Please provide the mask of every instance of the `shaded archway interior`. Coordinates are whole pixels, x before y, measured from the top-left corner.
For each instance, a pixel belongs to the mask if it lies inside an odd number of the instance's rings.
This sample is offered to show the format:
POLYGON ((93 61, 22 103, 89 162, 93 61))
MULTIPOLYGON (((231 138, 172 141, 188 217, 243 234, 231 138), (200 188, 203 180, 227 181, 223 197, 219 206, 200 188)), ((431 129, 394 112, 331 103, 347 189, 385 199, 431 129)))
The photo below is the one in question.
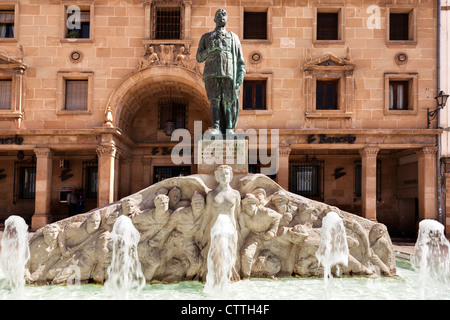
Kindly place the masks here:
POLYGON ((120 102, 121 108, 121 112, 118 116, 117 124, 122 130, 126 134, 136 143, 142 143, 156 141, 158 140, 159 114, 158 105, 161 100, 171 100, 182 101, 187 104, 186 117, 186 128, 193 134, 194 126, 194 121, 202 120, 202 132, 210 127, 209 103, 205 98, 205 94, 199 90, 196 86, 181 80, 167 76, 160 76, 144 79, 136 83, 127 90, 120 102))

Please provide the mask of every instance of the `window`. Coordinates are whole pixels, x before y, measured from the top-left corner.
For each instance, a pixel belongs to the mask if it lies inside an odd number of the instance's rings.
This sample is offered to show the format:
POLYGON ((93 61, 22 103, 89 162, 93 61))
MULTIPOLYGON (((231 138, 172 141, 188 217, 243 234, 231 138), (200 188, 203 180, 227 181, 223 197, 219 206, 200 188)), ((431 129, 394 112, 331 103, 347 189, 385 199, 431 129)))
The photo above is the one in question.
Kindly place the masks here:
POLYGON ((326 81, 322 81, 318 80, 316 83, 316 110, 338 110, 338 90, 339 80, 326 81))
POLYGON ((244 92, 243 110, 266 110, 266 80, 245 80, 243 84, 244 92))
POLYGON ((418 75, 414 73, 401 73, 397 74, 395 73, 389 74, 388 72, 385 76, 385 105, 384 112, 386 115, 391 114, 393 115, 398 114, 406 115, 407 114, 417 114, 418 110, 418 75))
POLYGON ((14 19, 15 21, 14 15, 14 11, 2 11, 4 10, 0 11, 0 38, 14 38, 14 19))
POLYGON ((93 72, 84 71, 80 72, 58 72, 57 77, 58 80, 57 85, 57 114, 81 114, 92 113, 93 95, 93 72))
POLYGON ((186 119, 187 103, 182 101, 168 100, 161 100, 158 105, 159 109, 159 130, 165 130, 165 125, 167 121, 173 121, 176 129, 181 128, 186 128, 186 119))
POLYGON ((244 26, 243 39, 268 39, 267 32, 267 12, 250 12, 244 11, 244 26))
POLYGON ((386 34, 387 45, 416 45, 416 11, 413 7, 409 6, 393 5, 387 5, 386 34))
POLYGON ((391 13, 390 16, 390 31, 389 29, 390 35, 390 40, 409 40, 409 13, 391 13))
POLYGON ((15 180, 14 195, 14 200, 28 200, 32 201, 35 199, 36 183, 36 164, 35 160, 29 160, 21 162, 15 162, 15 175, 14 182, 15 180))
POLYGON ((75 1, 62 1, 64 2, 61 6, 61 31, 60 38, 62 42, 76 43, 81 42, 92 42, 94 35, 94 1, 75 1))
POLYGON ((157 40, 171 40, 175 43, 181 43, 186 45, 191 43, 191 9, 192 1, 188 0, 175 0, 171 1, 161 0, 153 0, 151 1, 144 1, 145 27, 145 37, 144 44, 155 43, 161 44, 161 42, 157 40))
POLYGON ((317 12, 317 40, 339 40, 338 36, 339 24, 339 14, 334 12, 317 12))
POLYGON ((98 164, 96 160, 90 161, 83 161, 83 184, 85 196, 86 200, 93 200, 97 199, 98 181, 98 164))
POLYGON ((326 42, 327 44, 332 43, 342 43, 344 39, 344 10, 339 7, 325 7, 319 6, 315 8, 315 17, 313 34, 314 38, 313 41, 318 44, 321 43, 326 42))
POLYGON ((324 161, 318 161, 315 157, 310 160, 312 161, 298 162, 291 163, 291 191, 302 196, 321 200, 323 197, 323 177, 324 161))
POLYGON ((11 110, 11 92, 12 81, 10 80, 0 80, 0 110, 11 110))
POLYGON ((87 110, 88 92, 88 80, 66 80, 65 97, 65 110, 87 110))
POLYGON ((408 110, 409 98, 409 81, 390 81, 389 86, 389 110, 408 110))
POLYGON ((185 176, 190 175, 191 170, 190 166, 159 166, 154 168, 153 183, 156 183, 163 180, 173 177, 185 176))
POLYGON ((85 39, 90 39, 90 11, 82 11, 77 13, 74 11, 72 11, 69 6, 67 14, 67 31, 66 38, 85 39), (75 13, 77 16, 74 17, 75 13))
POLYGON ((154 27, 153 29, 154 33, 152 39, 173 39, 177 40, 181 39, 181 6, 172 6, 170 7, 156 7, 154 11, 154 15, 153 19, 154 27))

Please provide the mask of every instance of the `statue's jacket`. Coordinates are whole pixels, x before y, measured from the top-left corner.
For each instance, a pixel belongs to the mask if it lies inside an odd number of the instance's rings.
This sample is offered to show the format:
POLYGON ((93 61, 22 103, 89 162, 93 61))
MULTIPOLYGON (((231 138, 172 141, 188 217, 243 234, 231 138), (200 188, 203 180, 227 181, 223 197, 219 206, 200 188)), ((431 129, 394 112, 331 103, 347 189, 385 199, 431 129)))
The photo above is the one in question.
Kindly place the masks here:
MULTIPOLYGON (((203 80, 206 81, 213 78, 228 78, 233 81, 233 87, 236 88, 237 84, 241 84, 245 74, 245 64, 240 41, 237 35, 230 31, 221 32, 217 28, 211 32, 205 34, 201 37, 198 48, 196 58, 199 63, 205 62, 205 65, 203 73, 203 80), (212 47, 221 49, 211 52, 209 51, 212 47)), ((237 99, 239 95, 235 93, 234 99, 237 99)))

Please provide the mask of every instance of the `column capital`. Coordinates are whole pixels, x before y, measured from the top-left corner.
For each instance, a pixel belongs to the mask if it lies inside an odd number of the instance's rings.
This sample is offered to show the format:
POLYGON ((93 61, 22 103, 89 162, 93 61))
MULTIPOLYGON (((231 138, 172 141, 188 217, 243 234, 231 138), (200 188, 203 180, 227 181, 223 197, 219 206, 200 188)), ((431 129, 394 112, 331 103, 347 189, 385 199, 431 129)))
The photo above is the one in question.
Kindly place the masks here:
POLYGON ((437 152, 437 147, 433 146, 431 147, 423 147, 420 149, 416 151, 417 156, 421 157, 430 156, 434 156, 437 152))
POLYGON ((36 155, 36 157, 41 158, 49 158, 53 156, 53 152, 51 148, 45 147, 38 147, 33 149, 36 155))
POLYGON ((376 157, 380 149, 379 147, 372 146, 368 146, 361 149, 359 151, 360 155, 363 157, 371 156, 376 157))
POLYGON ((101 144, 103 145, 99 145, 96 150, 98 157, 107 156, 115 157, 117 152, 117 148, 115 145, 111 144, 101 144))
POLYGON ((282 157, 289 157, 290 153, 292 149, 290 147, 284 146, 280 146, 279 149, 279 156, 282 157))
POLYGON ((152 160, 152 158, 147 156, 145 156, 142 158, 142 162, 144 166, 151 166, 152 160))

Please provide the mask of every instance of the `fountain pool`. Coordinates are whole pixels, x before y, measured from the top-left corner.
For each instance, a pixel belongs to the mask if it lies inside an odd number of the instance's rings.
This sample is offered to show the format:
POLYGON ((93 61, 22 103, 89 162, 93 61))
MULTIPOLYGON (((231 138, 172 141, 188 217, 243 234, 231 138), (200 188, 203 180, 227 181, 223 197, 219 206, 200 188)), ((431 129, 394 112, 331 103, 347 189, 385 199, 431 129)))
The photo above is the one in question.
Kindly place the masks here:
MULTIPOLYGON (((397 260, 397 277, 334 277, 332 300, 420 300, 420 286, 419 275, 411 266, 408 261, 397 260)), ((252 279, 235 282, 230 285, 227 300, 322 300, 326 298, 324 291, 323 278, 283 278, 278 280, 262 279, 252 279)), ((25 286, 21 297, 17 297, 10 289, 3 274, 0 274, 0 300, 12 299, 47 300, 103 300, 116 298, 101 285, 89 284, 85 285, 57 286, 25 286)), ((196 281, 186 281, 173 284, 156 284, 146 285, 141 291, 129 291, 127 299, 136 300, 212 300, 217 298, 204 292, 204 284, 196 281)), ((450 291, 447 287, 442 290, 435 288, 427 288, 425 299, 450 299, 450 291)))

